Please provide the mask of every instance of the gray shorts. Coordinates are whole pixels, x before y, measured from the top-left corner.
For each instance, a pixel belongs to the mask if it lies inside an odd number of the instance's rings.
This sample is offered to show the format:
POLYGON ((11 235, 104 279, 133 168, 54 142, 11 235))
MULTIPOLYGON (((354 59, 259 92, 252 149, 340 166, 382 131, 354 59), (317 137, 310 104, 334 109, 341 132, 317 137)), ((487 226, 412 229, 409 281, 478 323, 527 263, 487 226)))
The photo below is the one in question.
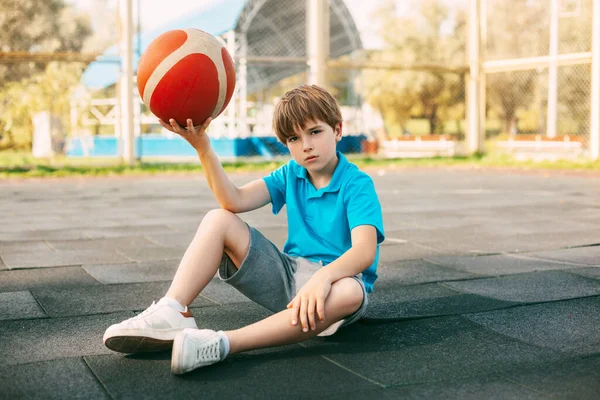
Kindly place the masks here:
MULTIPOLYGON (((298 291, 322 265, 304 258, 291 256, 281 252, 273 243, 252 227, 248 225, 250 233, 250 243, 248 253, 238 270, 228 255, 224 252, 218 273, 221 280, 231 285, 244 295, 251 300, 273 312, 283 311, 298 291)), ((339 327, 348 325, 360 319, 366 311, 368 303, 367 292, 360 276, 352 277, 360 284, 363 291, 363 302, 358 310, 345 318, 339 327)))

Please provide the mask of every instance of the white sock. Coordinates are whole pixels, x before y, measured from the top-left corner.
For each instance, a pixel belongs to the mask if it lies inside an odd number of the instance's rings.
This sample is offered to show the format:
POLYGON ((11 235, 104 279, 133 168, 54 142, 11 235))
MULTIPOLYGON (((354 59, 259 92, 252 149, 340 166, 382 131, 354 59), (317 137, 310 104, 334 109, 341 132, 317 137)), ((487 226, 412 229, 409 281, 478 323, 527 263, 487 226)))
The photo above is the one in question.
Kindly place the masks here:
POLYGON ((159 300, 160 301, 156 304, 165 304, 180 312, 185 312, 187 308, 182 305, 176 300, 166 296, 159 300))
POLYGON ((224 360, 227 356, 229 354, 230 348, 229 340, 226 334, 222 331, 218 331, 219 336, 221 337, 219 349, 220 355, 221 360, 224 360))

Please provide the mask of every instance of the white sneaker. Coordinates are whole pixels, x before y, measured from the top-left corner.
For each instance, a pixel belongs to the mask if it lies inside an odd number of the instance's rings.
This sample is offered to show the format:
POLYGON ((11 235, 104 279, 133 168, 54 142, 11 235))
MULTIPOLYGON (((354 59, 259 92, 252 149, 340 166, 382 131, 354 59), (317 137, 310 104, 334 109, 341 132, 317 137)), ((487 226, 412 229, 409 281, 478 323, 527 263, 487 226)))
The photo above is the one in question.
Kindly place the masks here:
POLYGON ((170 349, 176 335, 186 328, 197 328, 196 322, 187 307, 184 312, 178 311, 166 304, 152 302, 150 307, 138 315, 117 324, 111 325, 104 334, 103 339, 105 346, 114 351, 125 353, 132 353, 161 351, 170 349))
POLYGON ((179 375, 201 367, 210 365, 218 362, 225 358, 226 354, 222 356, 221 349, 221 344, 223 333, 222 331, 216 332, 212 330, 204 329, 200 330, 196 329, 184 329, 181 333, 177 335, 173 343, 171 366, 172 373, 179 375))
POLYGON ((317 336, 321 337, 325 337, 330 336, 336 333, 337 331, 345 321, 346 320, 341 320, 337 322, 328 327, 328 328, 317 335, 317 336))

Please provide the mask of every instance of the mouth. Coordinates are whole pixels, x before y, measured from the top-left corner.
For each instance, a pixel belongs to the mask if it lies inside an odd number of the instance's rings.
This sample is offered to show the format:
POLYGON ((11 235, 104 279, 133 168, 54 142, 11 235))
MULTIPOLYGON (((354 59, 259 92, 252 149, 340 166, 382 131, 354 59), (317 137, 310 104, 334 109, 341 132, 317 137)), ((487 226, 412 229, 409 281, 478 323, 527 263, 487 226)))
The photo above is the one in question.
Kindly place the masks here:
POLYGON ((317 156, 310 156, 305 159, 306 162, 310 162, 315 160, 319 157, 317 156))

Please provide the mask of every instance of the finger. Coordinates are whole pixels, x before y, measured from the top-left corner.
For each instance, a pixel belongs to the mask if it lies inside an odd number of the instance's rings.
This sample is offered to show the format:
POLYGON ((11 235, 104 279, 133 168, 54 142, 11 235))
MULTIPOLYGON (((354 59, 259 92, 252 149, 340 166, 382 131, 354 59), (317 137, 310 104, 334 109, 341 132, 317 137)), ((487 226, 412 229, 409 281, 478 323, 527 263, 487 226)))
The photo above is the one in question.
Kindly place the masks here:
POLYGON ((318 298, 316 304, 317 315, 318 315, 320 321, 322 322, 325 320, 324 305, 324 298, 320 297, 322 298, 318 298))
POLYGON ((212 118, 210 117, 202 124, 201 128, 204 130, 206 130, 212 121, 212 118))
POLYGON ((296 298, 295 296, 290 303, 287 304, 286 308, 288 308, 288 309, 293 307, 293 303, 295 302, 296 298))
POLYGON ((303 332, 307 332, 308 330, 307 312, 308 302, 306 298, 303 298, 300 304, 300 319, 303 332))
POLYGON ((189 132, 193 132, 194 131, 194 127, 193 124, 192 119, 187 119, 187 129, 189 132))
POLYGON ((175 131, 177 133, 181 133, 181 128, 177 121, 174 119, 170 119, 169 121, 172 127, 175 131))
POLYGON ((158 119, 159 123, 165 128, 169 130, 172 130, 172 126, 168 124, 161 119, 158 119))
POLYGON ((296 299, 293 304, 291 310, 291 323, 292 325, 296 325, 298 320, 299 306, 299 299, 296 299))
POLYGON ((316 329, 315 318, 315 312, 316 302, 315 298, 311 296, 311 297, 308 302, 308 306, 307 313, 309 325, 311 330, 315 330, 316 329))

